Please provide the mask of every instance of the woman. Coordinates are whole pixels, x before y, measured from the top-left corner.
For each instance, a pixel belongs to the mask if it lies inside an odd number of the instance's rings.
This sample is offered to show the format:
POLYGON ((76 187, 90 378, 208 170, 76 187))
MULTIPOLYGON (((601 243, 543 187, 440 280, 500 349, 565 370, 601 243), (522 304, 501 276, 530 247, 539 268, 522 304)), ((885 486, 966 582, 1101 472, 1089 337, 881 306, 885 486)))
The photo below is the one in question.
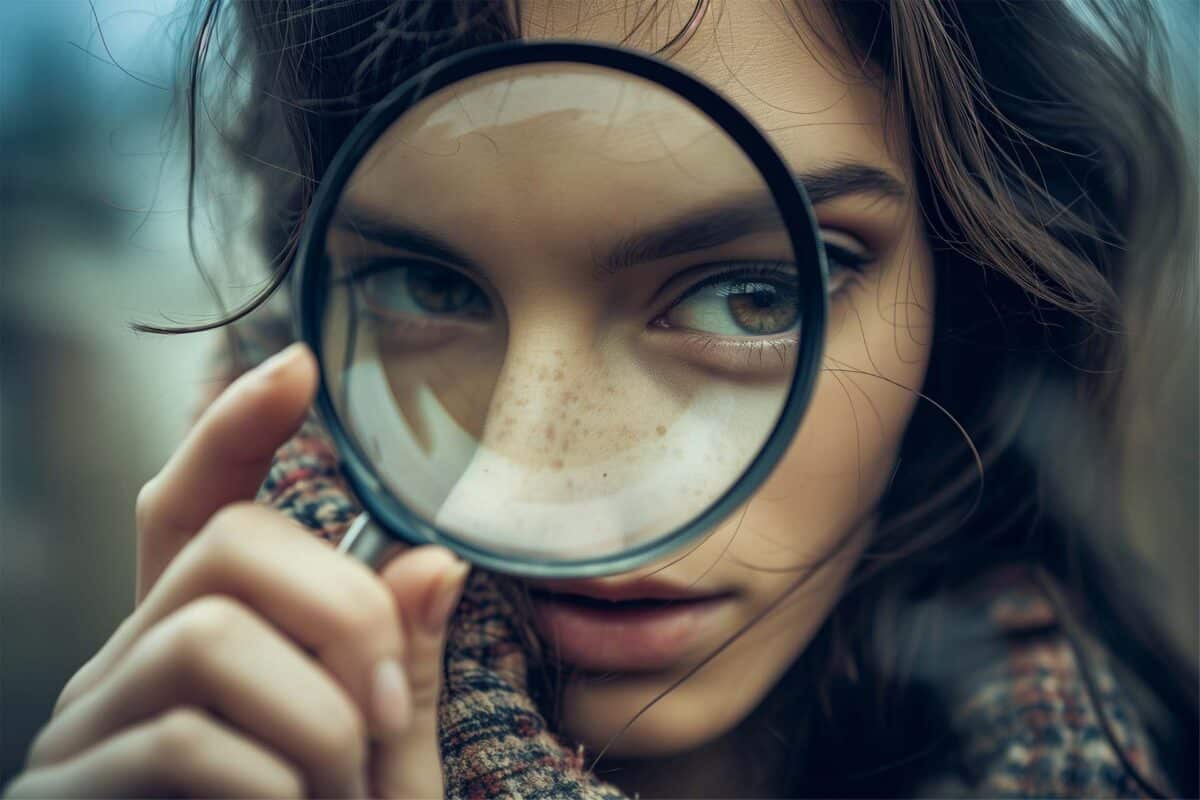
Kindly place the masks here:
MULTIPOLYGON (((235 106, 234 147, 263 191, 262 240, 282 282, 314 183, 363 111, 416 69, 470 46, 522 36, 592 38, 660 52, 728 95, 766 131, 791 168, 812 174, 851 164, 864 179, 815 208, 834 273, 825 368, 803 427, 775 473, 747 505, 694 549, 627 575, 570 586, 572 596, 644 598, 662 590, 723 600, 720 623, 653 658, 592 648, 524 606, 554 585, 513 586, 476 571, 450 624, 467 568, 436 547, 401 553, 377 577, 307 537, 294 520, 336 539, 353 511, 318 431, 299 428, 315 387, 311 355, 294 347, 240 378, 208 408, 182 447, 139 497, 139 607, 67 686, 11 795, 106 794, 480 796, 725 796, 1003 794, 1083 796, 1195 792, 1195 666, 1176 655, 1100 555, 1114 538, 1127 399, 1120 382, 1140 380, 1137 323, 1156 289, 1179 279, 1194 238, 1194 186, 1179 136, 1151 74, 1157 29, 1147 8, 1127 2, 1084 20, 1065 4, 1008 2, 596 4, 538 0, 530 2, 204 3, 193 57, 189 113, 196 128, 203 64, 220 55, 249 70, 250 102, 235 106), (247 504, 270 469, 260 497, 276 508, 247 504), (530 610, 532 633, 512 620, 530 610)), ((580 599, 551 599, 559 619, 580 599)))

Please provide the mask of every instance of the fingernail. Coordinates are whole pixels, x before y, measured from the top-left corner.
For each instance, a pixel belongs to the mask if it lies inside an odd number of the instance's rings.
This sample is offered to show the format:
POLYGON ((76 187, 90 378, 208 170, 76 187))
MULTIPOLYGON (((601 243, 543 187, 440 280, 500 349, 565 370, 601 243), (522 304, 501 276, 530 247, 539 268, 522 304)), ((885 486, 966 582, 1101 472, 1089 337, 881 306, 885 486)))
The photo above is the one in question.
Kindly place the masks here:
POLYGON ((465 577, 470 568, 466 562, 457 561, 443 572, 433 593, 424 616, 427 629, 435 633, 440 632, 447 623, 460 598, 465 577))
POLYGON ((304 345, 300 342, 295 342, 272 356, 261 363, 259 367, 259 372, 265 376, 277 371, 287 365, 303 349, 304 345))
POLYGON ((410 689, 403 669, 398 661, 393 658, 388 658, 379 662, 375 667, 373 679, 373 702, 376 720, 385 732, 398 733, 406 731, 412 715, 412 701, 410 689))

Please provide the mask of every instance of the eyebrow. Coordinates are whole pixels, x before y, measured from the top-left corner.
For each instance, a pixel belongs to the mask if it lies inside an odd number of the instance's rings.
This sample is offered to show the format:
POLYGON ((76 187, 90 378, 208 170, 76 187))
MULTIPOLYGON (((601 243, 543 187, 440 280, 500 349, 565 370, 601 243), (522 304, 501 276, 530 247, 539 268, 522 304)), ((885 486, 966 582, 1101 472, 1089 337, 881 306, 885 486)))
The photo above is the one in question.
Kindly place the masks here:
MULTIPOLYGON (((652 229, 620 239, 605 256, 595 259, 602 272, 612 274, 641 263, 659 260, 695 251, 713 248, 756 233, 781 229, 778 209, 769 195, 757 193, 687 213, 652 229)), ((343 201, 334 216, 333 225, 352 231, 369 240, 454 264, 470 271, 483 272, 469 257, 435 235, 419 228, 393 221, 370 209, 343 201)), ((873 195, 883 199, 904 201, 909 195, 905 184, 886 170, 860 162, 838 162, 795 173, 794 178, 803 186, 813 207, 847 195, 873 195)))
POLYGON ((482 272, 469 257, 435 235, 414 226, 393 221, 368 207, 358 206, 342 201, 335 213, 330 226, 351 232, 369 241, 376 242, 391 248, 404 250, 460 266, 475 272, 482 272))

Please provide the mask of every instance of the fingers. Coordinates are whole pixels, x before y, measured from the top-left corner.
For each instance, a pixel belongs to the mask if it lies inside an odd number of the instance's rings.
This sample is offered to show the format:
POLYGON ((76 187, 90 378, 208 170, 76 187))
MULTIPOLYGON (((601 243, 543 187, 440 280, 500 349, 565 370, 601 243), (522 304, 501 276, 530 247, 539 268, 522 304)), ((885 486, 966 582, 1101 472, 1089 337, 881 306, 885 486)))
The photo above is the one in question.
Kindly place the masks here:
POLYGON ((140 723, 66 761, 27 772, 9 787, 6 797, 17 798, 192 796, 196 797, 297 798, 307 797, 304 775, 274 753, 195 708, 179 707, 140 723))
POLYGON ((442 547, 422 547, 399 554, 379 577, 275 512, 249 503, 224 508, 167 568, 159 582, 93 661, 67 686, 55 717, 35 745, 30 766, 65 764, 178 705, 205 709, 298 769, 311 793, 354 795, 368 786, 381 796, 441 796, 443 783, 437 714, 447 623, 461 592, 468 567, 442 547), (368 746, 367 729, 376 734, 368 746))
POLYGON ((146 484, 138 498, 137 511, 139 542, 137 599, 141 600, 173 557, 218 509, 234 501, 252 499, 270 466, 275 451, 295 433, 303 421, 316 388, 317 370, 314 358, 305 346, 296 343, 238 379, 209 407, 159 474, 146 484))
POLYGON ((41 765, 60 762, 128 727, 179 705, 207 709, 300 768, 312 792, 322 796, 360 795, 365 790, 366 736, 364 721, 352 699, 318 664, 244 605, 224 596, 209 596, 192 603, 164 620, 136 642, 126 658, 94 689, 58 717, 35 742, 30 761, 41 765))
POLYGON ((447 623, 461 593, 468 567, 443 548, 428 546, 402 553, 385 567, 382 580, 265 508, 239 505, 221 513, 166 571, 161 581, 93 663, 96 678, 89 687, 81 684, 34 747, 33 759, 44 765, 63 761, 175 705, 205 707, 298 767, 312 790, 323 794, 354 794, 368 781, 380 797, 441 796, 443 782, 437 714, 447 623), (349 609, 375 604, 354 602, 349 588, 361 578, 381 594, 382 607, 354 622, 338 619, 349 609), (360 676, 359 697, 346 690, 345 672, 360 676), (365 729, 371 724, 376 734, 367 764, 365 729), (370 644, 395 638, 384 655, 372 652, 370 644), (261 524, 256 536, 237 536, 219 531, 237 531, 261 524), (341 668, 334 656, 357 651, 341 668), (381 663, 399 667, 383 680, 381 663), (324 664, 316 664, 303 649, 314 652, 324 664), (229 592, 207 591, 223 585, 229 592))
POLYGON ((398 731, 386 731, 373 745, 371 761, 371 785, 375 794, 384 797, 441 797, 443 789, 438 722, 438 707, 443 677, 443 661, 448 621, 460 597, 469 567, 443 547, 423 546, 410 551, 388 563, 380 575, 391 590, 402 616, 406 639, 405 667, 409 681, 412 708, 410 725, 398 731))
POLYGON ((160 621, 192 601, 210 595, 224 595, 240 601, 316 657, 334 675, 368 719, 368 726, 377 727, 381 723, 370 716, 372 687, 378 663, 403 660, 404 646, 398 609, 386 585, 364 565, 344 556, 278 512, 245 502, 224 508, 168 567, 155 587, 86 667, 71 680, 61 696, 56 714, 69 706, 113 669, 135 642, 160 621))
POLYGON ((444 547, 422 546, 388 562, 380 576, 390 591, 403 618, 407 643, 407 664, 413 693, 414 713, 436 709, 442 674, 442 656, 447 622, 459 598, 469 566, 444 547))

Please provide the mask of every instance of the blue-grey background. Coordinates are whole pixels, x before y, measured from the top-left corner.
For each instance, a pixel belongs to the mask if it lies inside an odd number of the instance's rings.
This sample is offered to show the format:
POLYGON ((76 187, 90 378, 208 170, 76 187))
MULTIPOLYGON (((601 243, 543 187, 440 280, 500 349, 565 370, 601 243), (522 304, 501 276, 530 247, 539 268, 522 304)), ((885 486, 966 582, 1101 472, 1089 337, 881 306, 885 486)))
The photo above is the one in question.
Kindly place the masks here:
MULTIPOLYGON (((170 0, 0 0, 0 785, 19 769, 32 736, 45 721, 62 684, 103 642, 133 606, 133 503, 138 488, 160 467, 183 434, 196 401, 209 378, 202 360, 215 335, 163 337, 132 334, 130 320, 196 319, 216 310, 197 275, 187 244, 182 138, 170 135, 169 119, 187 9, 170 0)), ((1200 39, 1200 0, 1161 1, 1176 43, 1183 115, 1193 136, 1197 127, 1196 54, 1200 39)), ((252 289, 257 267, 249 260, 232 265, 247 281, 222 283, 232 299, 252 289)), ((224 229, 205 220, 196 227, 203 246, 221 243, 224 229)), ((1195 608, 1184 608, 1173 625, 1194 644, 1195 608)), ((1195 576, 1195 545, 1181 562, 1195 576)), ((1194 587, 1170 599, 1194 605, 1194 587)), ((1195 432, 1194 419, 1182 430, 1195 432)))
POLYGON ((133 605, 133 501, 139 486, 159 468, 183 434, 205 378, 202 360, 212 336, 164 337, 132 334, 128 322, 171 314, 193 316, 213 311, 187 248, 181 141, 163 134, 173 94, 146 82, 171 85, 178 61, 180 26, 173 0, 96 0, 95 10, 80 0, 0 0, 0 582, 0 783, 18 771, 32 735, 44 723, 62 684, 102 643, 133 605))

